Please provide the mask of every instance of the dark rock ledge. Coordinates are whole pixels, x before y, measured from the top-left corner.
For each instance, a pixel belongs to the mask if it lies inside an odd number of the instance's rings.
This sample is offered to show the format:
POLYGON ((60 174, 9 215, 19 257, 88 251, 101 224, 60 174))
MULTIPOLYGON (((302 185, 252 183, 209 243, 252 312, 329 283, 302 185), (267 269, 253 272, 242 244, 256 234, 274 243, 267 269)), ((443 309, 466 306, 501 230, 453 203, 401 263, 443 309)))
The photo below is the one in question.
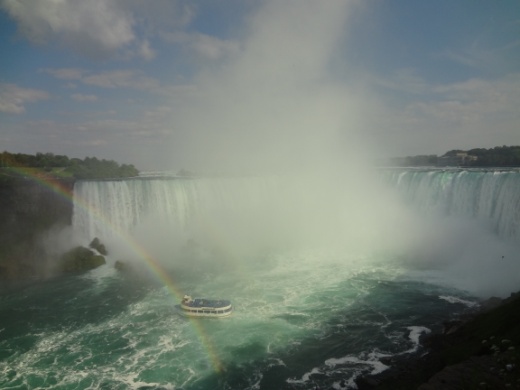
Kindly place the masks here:
POLYGON ((385 363, 391 368, 377 375, 360 377, 356 381, 359 390, 412 389, 426 390, 499 389, 520 389, 520 295, 517 293, 504 300, 493 298, 484 303, 481 311, 461 321, 446 323, 442 334, 425 335, 421 340, 422 348, 417 354, 404 357, 389 358, 385 363))

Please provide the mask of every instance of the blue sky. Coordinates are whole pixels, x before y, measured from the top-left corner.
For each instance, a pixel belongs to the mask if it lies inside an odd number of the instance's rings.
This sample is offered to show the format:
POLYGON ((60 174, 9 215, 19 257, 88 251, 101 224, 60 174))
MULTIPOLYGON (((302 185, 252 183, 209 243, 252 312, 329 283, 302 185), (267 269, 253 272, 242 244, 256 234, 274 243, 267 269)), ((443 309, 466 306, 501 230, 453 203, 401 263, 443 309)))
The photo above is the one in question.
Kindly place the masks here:
POLYGON ((324 161, 336 164, 360 159, 425 154, 442 154, 451 149, 520 145, 520 2, 459 0, 419 1, 275 0, 271 1, 233 0, 200 1, 166 0, 0 0, 0 149, 16 153, 48 152, 82 158, 92 156, 136 165, 141 170, 174 169, 268 171, 322 166, 324 161))

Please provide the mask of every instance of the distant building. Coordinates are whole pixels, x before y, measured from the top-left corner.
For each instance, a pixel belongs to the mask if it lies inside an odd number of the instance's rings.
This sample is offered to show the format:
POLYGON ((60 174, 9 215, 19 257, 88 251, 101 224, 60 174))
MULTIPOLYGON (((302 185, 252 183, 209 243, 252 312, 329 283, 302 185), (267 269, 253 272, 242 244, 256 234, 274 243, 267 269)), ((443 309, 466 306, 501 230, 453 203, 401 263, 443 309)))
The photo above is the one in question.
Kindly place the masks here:
POLYGON ((477 156, 471 155, 466 152, 458 152, 451 155, 445 155, 437 158, 437 166, 464 166, 469 165, 473 162, 479 158, 477 156))

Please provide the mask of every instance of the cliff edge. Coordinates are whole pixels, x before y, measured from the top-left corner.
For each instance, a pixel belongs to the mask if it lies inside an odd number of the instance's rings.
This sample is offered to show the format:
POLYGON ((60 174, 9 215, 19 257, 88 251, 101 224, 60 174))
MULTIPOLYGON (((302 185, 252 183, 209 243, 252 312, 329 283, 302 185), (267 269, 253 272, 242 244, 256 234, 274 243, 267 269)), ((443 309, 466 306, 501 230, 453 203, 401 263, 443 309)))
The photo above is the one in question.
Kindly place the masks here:
POLYGON ((58 229, 71 224, 73 208, 72 201, 72 195, 74 183, 73 179, 58 179, 54 177, 30 177, 2 174, 0 178, 0 280, 3 285, 14 282, 45 277, 48 270, 48 260, 42 238, 45 233, 54 228, 58 229))

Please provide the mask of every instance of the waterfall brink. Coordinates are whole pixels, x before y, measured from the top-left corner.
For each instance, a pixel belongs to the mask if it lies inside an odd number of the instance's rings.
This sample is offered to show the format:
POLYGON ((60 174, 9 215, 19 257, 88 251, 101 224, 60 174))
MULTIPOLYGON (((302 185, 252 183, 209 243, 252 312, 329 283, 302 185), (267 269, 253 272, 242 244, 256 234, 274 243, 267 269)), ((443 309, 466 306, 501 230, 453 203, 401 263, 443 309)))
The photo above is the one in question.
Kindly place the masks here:
POLYGON ((208 217, 208 215, 216 212, 232 214, 246 208, 253 209, 260 206, 260 200, 264 201, 273 191, 274 181, 267 179, 227 178, 204 179, 161 178, 144 178, 112 181, 86 181, 75 183, 74 196, 82 201, 76 203, 73 216, 73 229, 81 235, 88 238, 94 237, 109 238, 118 232, 129 232, 151 216, 159 221, 167 220, 181 230, 188 230, 195 219, 208 217))
MULTIPOLYGON (((74 188, 75 203, 73 213, 73 227, 75 232, 86 239, 96 237, 108 239, 119 232, 131 232, 149 218, 159 221, 165 220, 178 231, 186 232, 202 221, 223 226, 228 222, 241 220, 242 227, 271 230, 278 224, 279 231, 300 229, 304 223, 315 226, 324 232, 329 232, 327 225, 343 212, 350 223, 348 234, 362 226, 372 229, 374 225, 383 223, 382 213, 393 207, 380 192, 368 199, 365 194, 377 191, 361 190, 365 183, 348 182, 346 191, 332 187, 319 193, 322 184, 312 181, 297 185, 289 180, 274 177, 228 178, 146 178, 111 181, 78 181, 74 188), (361 196, 351 195, 357 191, 361 196)), ((520 171, 458 170, 417 170, 393 169, 380 171, 382 181, 392 189, 397 191, 401 199, 421 215, 432 215, 474 220, 502 238, 520 242, 520 171)))
POLYGON ((388 185, 396 188, 406 203, 411 205, 421 213, 427 215, 433 214, 459 218, 473 219, 494 231, 499 237, 520 242, 520 171, 484 170, 393 170, 384 172, 383 176, 388 185))

